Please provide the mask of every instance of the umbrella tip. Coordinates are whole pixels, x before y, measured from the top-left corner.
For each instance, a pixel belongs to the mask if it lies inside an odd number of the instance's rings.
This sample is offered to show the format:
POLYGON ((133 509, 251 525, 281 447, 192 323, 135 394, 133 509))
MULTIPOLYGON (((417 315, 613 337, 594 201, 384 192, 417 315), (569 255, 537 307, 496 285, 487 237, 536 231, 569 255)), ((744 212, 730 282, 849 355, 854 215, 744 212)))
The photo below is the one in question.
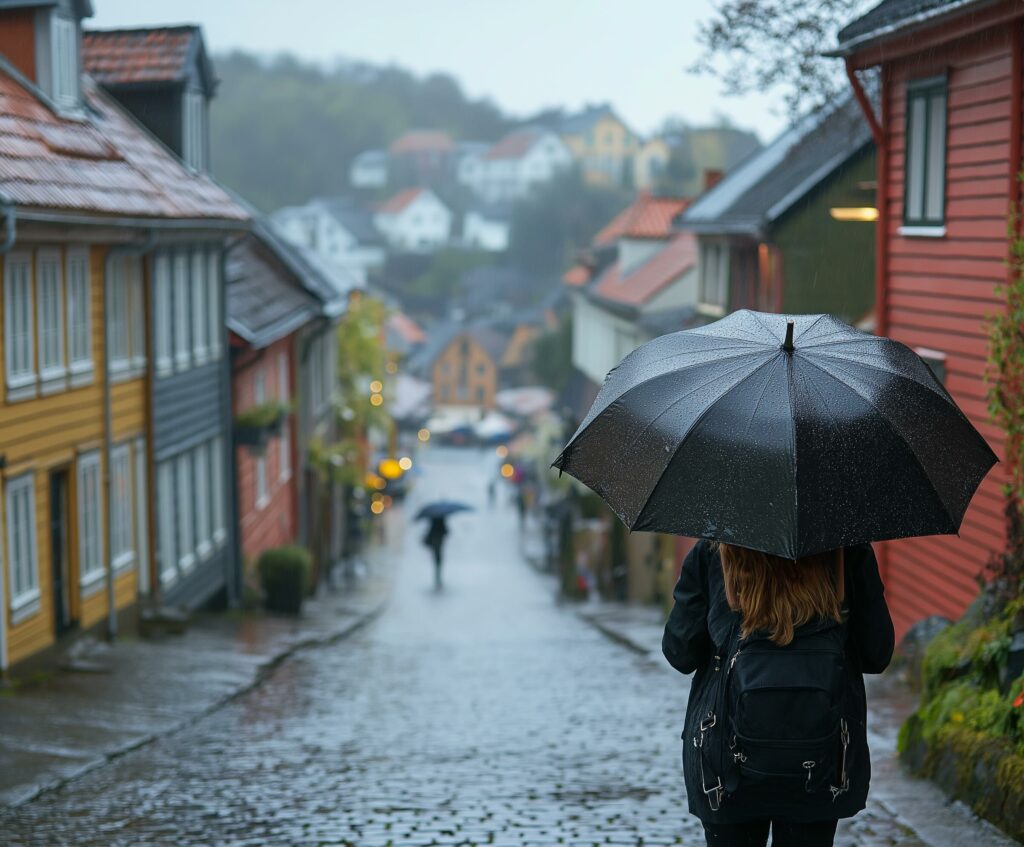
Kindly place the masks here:
POLYGON ((794 331, 794 321, 791 319, 787 321, 786 335, 782 349, 788 352, 792 352, 794 349, 793 339, 794 331))

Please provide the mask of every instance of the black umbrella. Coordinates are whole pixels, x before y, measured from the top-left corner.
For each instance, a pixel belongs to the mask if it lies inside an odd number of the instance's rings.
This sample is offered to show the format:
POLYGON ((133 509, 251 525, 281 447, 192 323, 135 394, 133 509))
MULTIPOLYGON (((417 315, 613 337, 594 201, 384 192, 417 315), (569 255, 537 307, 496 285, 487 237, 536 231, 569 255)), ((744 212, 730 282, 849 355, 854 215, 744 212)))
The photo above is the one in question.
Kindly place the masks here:
POLYGON ((708 538, 793 558, 859 542, 957 532, 972 494, 997 458, 921 359, 899 342, 862 333, 828 315, 793 316, 787 335, 787 317, 742 310, 709 325, 660 337, 631 352, 608 376, 586 418, 553 465, 597 491, 629 528, 708 538))
POLYGON ((415 520, 445 518, 452 514, 463 511, 473 511, 473 507, 466 504, 455 501, 438 500, 425 505, 416 513, 415 520))

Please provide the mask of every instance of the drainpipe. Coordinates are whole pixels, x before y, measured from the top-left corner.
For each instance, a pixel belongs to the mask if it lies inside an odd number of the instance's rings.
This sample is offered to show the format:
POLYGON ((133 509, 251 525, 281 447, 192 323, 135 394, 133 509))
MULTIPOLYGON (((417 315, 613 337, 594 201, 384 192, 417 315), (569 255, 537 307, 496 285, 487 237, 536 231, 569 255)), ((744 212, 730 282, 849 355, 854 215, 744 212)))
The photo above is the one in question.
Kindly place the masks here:
POLYGON ((0 255, 9 251, 13 246, 16 240, 16 208, 13 203, 5 202, 0 202, 0 210, 3 213, 5 222, 5 236, 3 241, 0 245, 0 255))
POLYGON ((240 515, 236 455, 232 423, 233 417, 231 383, 232 372, 231 351, 227 341, 225 329, 227 274, 228 258, 230 253, 248 237, 241 236, 228 242, 222 250, 220 264, 221 288, 220 302, 222 319, 218 328, 221 338, 223 353, 221 371, 221 397, 225 455, 222 459, 222 473, 226 473, 226 489, 231 493, 226 523, 230 553, 227 559, 228 572, 225 576, 228 606, 234 608, 240 606, 242 597, 242 554, 239 535, 240 515))
POLYGON ((106 588, 108 608, 107 633, 111 641, 117 637, 117 613, 115 599, 113 560, 111 553, 112 521, 112 482, 110 470, 112 446, 112 393, 109 349, 110 345, 109 304, 109 288, 114 262, 132 256, 141 256, 150 251, 156 242, 156 234, 151 230, 141 243, 109 248, 105 261, 102 297, 102 304, 104 323, 104 379, 103 383, 104 433, 103 489, 106 506, 106 588))

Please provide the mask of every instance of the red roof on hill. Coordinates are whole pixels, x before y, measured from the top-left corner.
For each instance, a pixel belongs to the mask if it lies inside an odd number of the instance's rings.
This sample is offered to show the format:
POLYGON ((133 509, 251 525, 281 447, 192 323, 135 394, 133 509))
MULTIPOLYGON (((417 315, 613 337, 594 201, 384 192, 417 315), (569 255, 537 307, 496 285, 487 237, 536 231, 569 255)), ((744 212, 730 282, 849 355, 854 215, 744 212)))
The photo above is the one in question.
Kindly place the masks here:
POLYGON ((392 155, 398 155, 424 152, 447 153, 453 151, 455 147, 454 142, 450 135, 442 131, 432 130, 412 130, 405 133, 391 143, 388 149, 392 155))
POLYGON ((624 237, 642 239, 665 239, 672 235, 672 220, 690 204, 690 198, 655 197, 646 192, 641 192, 633 203, 620 213, 595 236, 593 242, 594 246, 602 246, 624 237))
POLYGON ((97 81, 106 84, 113 84, 178 81, 184 77, 192 41, 199 28, 192 26, 83 32, 81 45, 83 68, 97 81))
POLYGON ((423 330, 418 324, 405 314, 401 312, 394 312, 388 320, 388 327, 410 345, 414 345, 422 343, 426 340, 426 335, 423 330))
POLYGON ((537 140, 540 134, 533 130, 521 130, 507 135, 491 147, 485 154, 483 158, 488 160, 509 159, 518 159, 524 157, 537 140))
POLYGON ((591 278, 591 271, 586 265, 579 263, 574 265, 563 275, 562 280, 565 284, 574 287, 580 287, 586 284, 591 278))
POLYGON ((696 237, 691 233, 685 232, 678 234, 660 251, 634 268, 628 274, 622 275, 618 261, 604 272, 590 291, 598 297, 625 305, 638 306, 646 303, 674 280, 697 265, 698 249, 696 237))
POLYGON ((379 206, 377 211, 386 214, 398 214, 414 201, 418 196, 427 189, 420 187, 412 187, 404 190, 394 195, 379 206))
POLYGON ((155 218, 248 220, 249 214, 208 176, 193 172, 135 122, 87 76, 82 80, 83 96, 89 108, 82 118, 71 119, 58 116, 41 100, 32 87, 8 71, 0 67, 0 194, 20 206, 81 212, 130 215, 155 218))

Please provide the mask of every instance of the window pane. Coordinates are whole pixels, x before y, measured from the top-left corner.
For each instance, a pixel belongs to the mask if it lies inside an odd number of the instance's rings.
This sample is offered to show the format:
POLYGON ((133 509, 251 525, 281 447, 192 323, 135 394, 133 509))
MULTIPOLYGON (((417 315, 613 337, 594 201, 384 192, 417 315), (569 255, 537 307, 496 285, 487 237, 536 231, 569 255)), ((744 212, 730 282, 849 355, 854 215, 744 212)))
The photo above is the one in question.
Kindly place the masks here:
POLYGON ((219 437, 212 441, 211 469, 212 481, 211 489, 213 526, 217 542, 223 541, 226 536, 225 520, 224 463, 223 439, 219 437))
POLYGON ((129 310, 127 272, 126 261, 111 262, 111 276, 109 282, 110 304, 108 340, 110 351, 111 363, 123 368, 127 365, 129 357, 129 337, 128 314, 129 310))
POLYGON ((207 294, 209 301, 207 312, 209 323, 209 342, 211 358, 217 358, 220 354, 223 330, 220 313, 221 305, 220 253, 214 249, 207 252, 207 294))
POLYGON ((919 96, 909 98, 908 137, 906 141, 906 203, 905 218, 909 221, 917 221, 922 218, 924 209, 923 196, 924 188, 926 108, 926 99, 919 96))
POLYGON ((192 480, 192 460, 191 453, 186 452, 178 457, 176 461, 178 540, 179 565, 183 571, 187 569, 194 563, 194 554, 195 543, 193 531, 193 516, 194 490, 192 480))
POLYGON ((158 369, 165 372, 171 368, 172 346, 171 330, 172 326, 172 311, 173 305, 170 257, 165 254, 159 254, 154 260, 154 280, 155 294, 154 317, 155 346, 158 369))
POLYGON ((64 366, 63 345, 63 310, 59 268, 59 257, 55 254, 40 254, 37 265, 37 312, 39 339, 39 357, 40 369, 44 374, 62 371, 64 366))
POLYGON ((212 516, 210 510, 210 467, 209 448, 207 444, 201 444, 195 450, 195 481, 196 503, 196 537, 200 547, 208 547, 212 538, 212 516))
POLYGON ((69 360, 72 365, 91 366, 91 312, 89 271, 87 254, 75 253, 69 255, 67 263, 67 311, 69 346, 69 360))
POLYGON ((190 354, 189 345, 189 271, 187 254, 180 252, 175 255, 174 262, 174 276, 173 293, 175 306, 174 313, 175 361, 178 368, 182 369, 188 366, 190 354))
POLYGON ((130 300, 131 356, 134 365, 138 367, 144 364, 146 358, 144 326, 145 322, 144 282, 141 261, 138 257, 132 257, 127 260, 128 283, 130 300))
POLYGON ((77 497, 78 501, 79 565, 80 577, 84 581, 102 571, 103 567, 100 542, 101 536, 99 504, 100 506, 100 495, 99 453, 93 453, 79 457, 77 482, 78 486, 77 497))
POLYGON ((281 480, 287 479, 291 473, 290 451, 291 441, 291 435, 290 418, 286 418, 282 428, 281 435, 279 439, 279 476, 281 480))
POLYGON ((207 307, 206 282, 206 258, 203 251, 197 251, 192 254, 191 260, 192 266, 192 332, 193 352, 197 362, 202 362, 206 360, 208 344, 209 330, 208 316, 204 313, 207 307))
POLYGON ((174 485, 174 471, 173 462, 167 461, 157 466, 157 476, 158 497, 157 506, 158 526, 157 553, 161 584, 167 585, 177 577, 178 562, 176 552, 176 523, 175 519, 176 505, 174 485))
POLYGON ((136 548, 139 590, 143 595, 150 590, 148 515, 147 511, 149 494, 147 480, 147 459, 144 439, 135 441, 133 450, 134 462, 134 473, 136 548))
POLYGON ((946 93, 943 91, 932 95, 930 99, 929 118, 925 217, 932 222, 941 223, 944 216, 945 137, 946 127, 946 93))

